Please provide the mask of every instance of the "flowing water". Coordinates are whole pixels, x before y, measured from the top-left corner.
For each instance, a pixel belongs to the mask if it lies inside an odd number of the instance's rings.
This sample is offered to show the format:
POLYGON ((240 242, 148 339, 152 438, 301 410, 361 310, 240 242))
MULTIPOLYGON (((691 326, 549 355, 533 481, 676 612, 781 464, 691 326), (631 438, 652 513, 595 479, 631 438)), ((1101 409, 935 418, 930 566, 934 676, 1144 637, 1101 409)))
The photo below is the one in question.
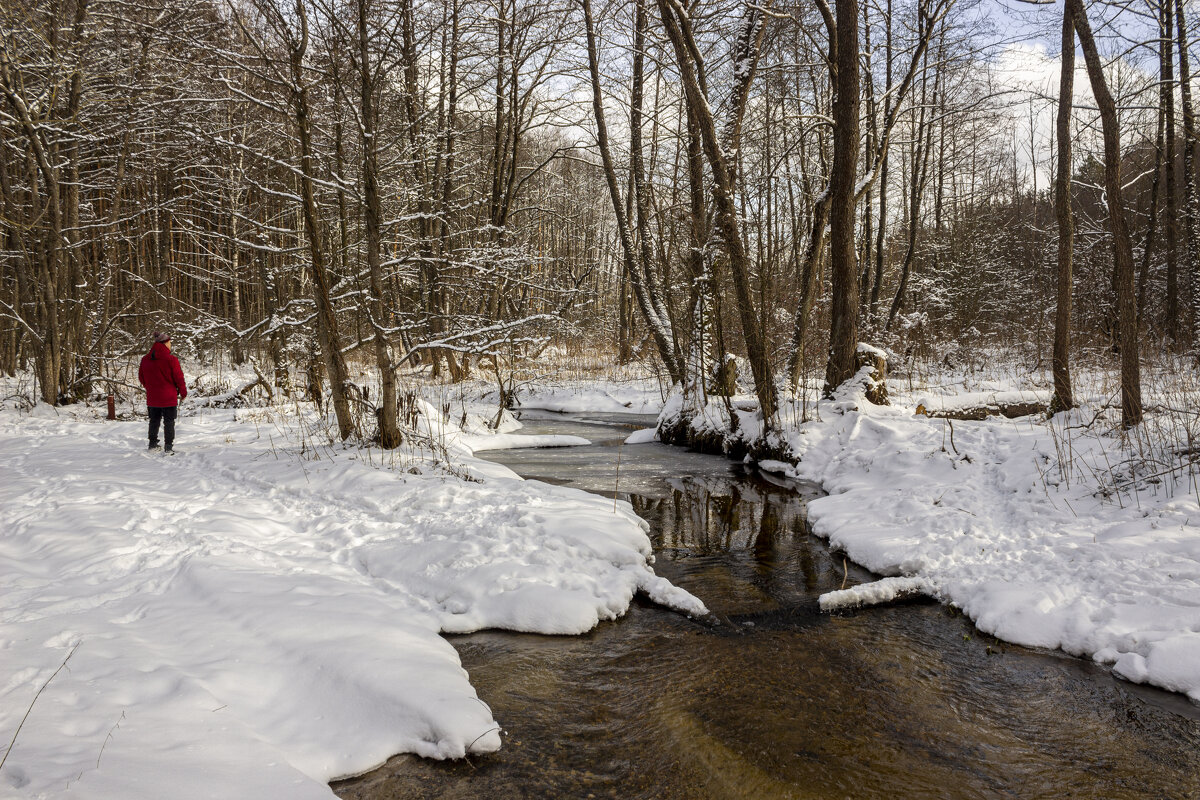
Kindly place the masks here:
POLYGON ((982 634, 952 609, 926 601, 832 616, 817 612, 818 594, 872 578, 806 532, 805 501, 817 494, 812 486, 785 484, 717 458, 655 444, 619 446, 631 428, 652 424, 652 417, 526 413, 524 433, 567 433, 589 437, 592 447, 504 451, 488 455, 527 477, 612 495, 615 487, 651 525, 657 572, 702 598, 715 617, 700 622, 638 600, 625 617, 577 638, 486 632, 451 638, 471 679, 505 730, 501 752, 454 763, 399 756, 373 773, 333 785, 342 798, 996 798, 1200 798, 1200 710, 1181 696, 1128 684, 1086 661, 1005 644, 982 634))

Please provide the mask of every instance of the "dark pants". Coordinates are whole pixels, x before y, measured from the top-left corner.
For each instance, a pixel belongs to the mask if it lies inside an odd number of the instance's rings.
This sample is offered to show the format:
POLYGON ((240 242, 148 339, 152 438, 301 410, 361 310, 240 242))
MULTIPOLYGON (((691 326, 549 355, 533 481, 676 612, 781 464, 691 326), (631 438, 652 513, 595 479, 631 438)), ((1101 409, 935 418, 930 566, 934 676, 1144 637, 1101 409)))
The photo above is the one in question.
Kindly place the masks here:
POLYGON ((165 449, 172 449, 175 432, 175 423, 177 412, 177 406, 163 407, 148 407, 149 417, 149 441, 151 446, 157 446, 159 437, 159 425, 161 420, 163 427, 165 449))

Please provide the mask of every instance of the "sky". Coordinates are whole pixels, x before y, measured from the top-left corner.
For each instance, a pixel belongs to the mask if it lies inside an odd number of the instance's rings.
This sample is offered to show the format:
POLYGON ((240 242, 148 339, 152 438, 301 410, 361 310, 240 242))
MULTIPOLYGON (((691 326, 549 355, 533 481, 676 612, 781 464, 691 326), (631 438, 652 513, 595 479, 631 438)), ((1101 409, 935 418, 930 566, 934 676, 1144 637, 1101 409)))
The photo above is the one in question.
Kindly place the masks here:
MULTIPOLYGON (((1025 172, 1026 181, 1040 190, 1050 186, 1057 95, 1061 69, 1061 35, 1062 3, 1034 5, 1016 0, 983 0, 983 12, 990 18, 1000 36, 999 50, 992 61, 995 74, 1001 85, 1014 91, 1014 101, 1011 111, 1017 122, 1014 138, 1020 166, 1025 172)), ((1127 53, 1126 65, 1137 70, 1157 69, 1156 56, 1144 48, 1130 49, 1130 40, 1147 41, 1158 35, 1156 30, 1148 30, 1144 19, 1126 12, 1119 20, 1119 27, 1103 26, 1098 16, 1091 19, 1102 52, 1112 57, 1120 52, 1127 53)), ((1081 52, 1077 45, 1073 100, 1076 130, 1089 123, 1095 105, 1081 52)), ((1122 144, 1127 146, 1155 136, 1155 129, 1144 130, 1139 126, 1122 130, 1122 144)))

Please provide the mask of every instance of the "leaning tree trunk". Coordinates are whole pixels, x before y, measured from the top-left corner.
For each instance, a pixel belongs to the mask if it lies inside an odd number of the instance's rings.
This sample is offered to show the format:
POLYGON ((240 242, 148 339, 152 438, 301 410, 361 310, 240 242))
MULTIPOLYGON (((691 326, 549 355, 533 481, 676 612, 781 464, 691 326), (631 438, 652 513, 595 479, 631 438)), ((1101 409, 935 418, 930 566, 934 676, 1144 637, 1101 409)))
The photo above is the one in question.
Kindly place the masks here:
POLYGON ((760 318, 754 304, 750 273, 750 259, 743 246, 739 211, 735 202, 734 164, 742 113, 755 71, 762 38, 764 7, 748 5, 734 50, 736 76, 731 105, 732 111, 722 144, 710 105, 700 84, 700 65, 693 60, 693 53, 698 52, 686 10, 675 0, 657 0, 660 14, 675 53, 687 103, 694 113, 700 131, 703 148, 713 176, 713 200, 716 228, 724 244, 734 285, 737 311, 765 427, 772 425, 777 411, 777 397, 773 371, 760 318))
POLYGON ((329 283, 321 237, 314 185, 315 160, 311 138, 311 115, 303 73, 303 62, 308 42, 307 18, 303 0, 297 0, 296 5, 298 18, 301 25, 301 41, 291 51, 292 102, 300 148, 302 213, 309 246, 310 259, 309 263, 317 309, 316 317, 318 337, 329 379, 331 395, 339 430, 340 437, 345 440, 355 432, 356 427, 348 396, 348 371, 341 351, 335 311, 330 296, 329 283))
POLYGON ((660 317, 649 295, 650 289, 644 285, 643 277, 646 273, 641 262, 641 252, 635 244, 626 207, 623 201, 609 142, 600 84, 599 59, 590 0, 581 0, 584 13, 593 111, 597 129, 597 142, 615 216, 625 270, 631 284, 638 307, 673 383, 682 383, 684 376, 675 356, 674 336, 668 319, 660 317))
POLYGON ((1115 101, 1108 87, 1099 53, 1081 0, 1066 0, 1084 55, 1090 83, 1099 108, 1103 132, 1105 159, 1105 185, 1114 252, 1114 271, 1117 283, 1118 326, 1121 362, 1122 423, 1127 428, 1139 424, 1143 419, 1132 245, 1122 195, 1120 160, 1120 134, 1115 101))

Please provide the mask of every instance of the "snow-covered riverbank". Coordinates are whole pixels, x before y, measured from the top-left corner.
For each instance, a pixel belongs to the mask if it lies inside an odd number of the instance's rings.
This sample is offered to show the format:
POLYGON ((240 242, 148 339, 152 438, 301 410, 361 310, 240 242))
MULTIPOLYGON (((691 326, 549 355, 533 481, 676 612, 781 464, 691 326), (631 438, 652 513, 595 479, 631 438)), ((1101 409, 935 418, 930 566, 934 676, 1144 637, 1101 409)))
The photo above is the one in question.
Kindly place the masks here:
POLYGON ((312 446, 302 455, 277 432, 279 409, 186 409, 173 457, 145 452, 145 421, 103 422, 95 409, 0 410, 0 653, 8 673, 0 686, 0 728, 7 744, 39 690, 70 654, 70 660, 33 704, 0 775, 3 796, 330 798, 327 780, 366 771, 399 751, 443 758, 498 749, 500 724, 474 691, 455 651, 438 633, 495 628, 561 634, 577 634, 624 613, 636 591, 688 613, 704 613, 701 602, 653 574, 645 525, 629 508, 578 491, 523 481, 503 467, 472 459, 452 431, 431 431, 455 455, 452 467, 416 454, 384 470, 379 451, 312 446))
POLYGON ((1110 665, 1119 676, 1184 693, 1200 703, 1200 510, 1187 467, 1149 482, 1134 475, 1120 488, 1129 468, 1118 442, 1099 430, 1088 430, 1097 410, 1083 409, 1046 421, 1031 419, 951 422, 912 414, 912 408, 857 404, 858 410, 823 409, 823 423, 810 425, 792 438, 801 463, 789 473, 819 482, 830 494, 809 504, 809 518, 816 532, 875 572, 924 578, 942 599, 961 608, 982 630, 1012 643, 1063 650, 1110 665))
MULTIPOLYGON (((568 489, 521 481, 506 468, 473 458, 472 450, 526 445, 509 417, 493 432, 482 422, 496 411, 434 387, 433 405, 418 402, 416 447, 390 453, 330 444, 307 406, 184 409, 175 459, 144 452, 144 421, 104 422, 99 408, 0 408, 0 653, 11 674, 0 684, 0 731, 9 739, 33 703, 0 776, 0 787, 16 796, 329 798, 328 779, 365 771, 398 751, 445 758, 497 749, 500 723, 476 694, 453 649, 439 634, 490 628, 573 634, 623 614, 635 591, 688 613, 704 613, 700 601, 652 574, 645 526, 627 506, 568 489), (70 659, 34 703, 33 699, 69 655, 70 659)), ((817 418, 787 432, 799 465, 762 465, 820 483, 829 493, 808 508, 815 530, 856 561, 882 574, 905 576, 965 611, 981 629, 1008 641, 1063 650, 1111 665, 1123 677, 1200 697, 1200 512, 1190 455, 1179 458, 1174 472, 1150 476, 1092 395, 1092 406, 1056 418, 949 422, 913 414, 920 393, 895 386, 893 407, 875 407, 853 396, 820 405, 817 418)), ((656 386, 581 382, 523 394, 525 405, 596 412, 657 410, 656 386)), ((572 437, 545 437, 538 446, 583 444, 572 437)), ((937 401, 948 408, 960 393, 950 386, 937 401)))
MULTIPOLYGON (((799 463, 763 462, 760 467, 819 484, 829 495, 810 502, 808 514, 815 532, 858 563, 886 576, 903 576, 966 613, 980 629, 1008 642, 1062 650, 1111 666, 1118 676, 1182 693, 1200 702, 1200 411, 1186 407, 1193 387, 1180 388, 1180 376, 1167 373, 1151 383, 1152 406, 1143 427, 1124 433, 1117 424, 1119 412, 1105 406, 1112 390, 1093 385, 1080 408, 1047 421, 1044 416, 951 421, 915 413, 919 405, 939 409, 1049 396, 1010 379, 969 391, 953 385, 913 391, 894 381, 892 406, 875 406, 847 387, 836 401, 820 401, 810 422, 789 421, 779 436, 799 463)), ((706 430, 723 426, 724 406, 714 402, 691 425, 706 430)), ((741 434, 757 431, 753 414, 739 411, 741 434)))

